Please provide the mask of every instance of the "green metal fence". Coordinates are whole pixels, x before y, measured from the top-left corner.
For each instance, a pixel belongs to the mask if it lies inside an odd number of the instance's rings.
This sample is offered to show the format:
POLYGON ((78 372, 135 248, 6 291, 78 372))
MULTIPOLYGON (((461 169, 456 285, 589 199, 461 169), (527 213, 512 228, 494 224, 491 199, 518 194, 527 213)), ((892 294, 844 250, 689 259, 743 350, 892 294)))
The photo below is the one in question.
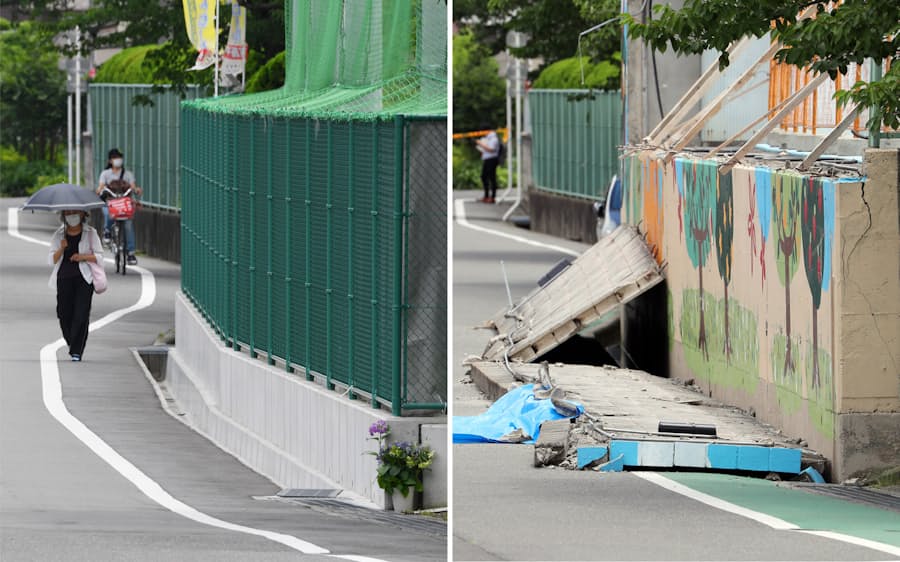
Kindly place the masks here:
POLYGON ((622 110, 619 92, 593 92, 586 90, 531 90, 528 94, 532 131, 533 175, 536 189, 595 200, 604 200, 610 179, 618 173, 617 147, 620 143, 622 110))
POLYGON ((306 118, 259 118, 186 110, 183 129, 185 200, 182 215, 182 287, 223 339, 236 348, 244 347, 270 361, 283 360, 287 369, 369 398, 374 406, 390 404, 398 415, 402 409, 444 409, 446 401, 446 120, 322 121, 306 118))
POLYGON ((182 108, 182 289, 227 344, 324 384, 354 397, 366 397, 374 407, 389 406, 395 415, 418 410, 444 410, 447 402, 447 243, 446 200, 447 152, 446 1, 414 0, 387 3, 380 0, 290 0, 286 4, 288 54, 285 87, 269 92, 186 102, 182 108))
MULTIPOLYGON (((91 84, 89 92, 93 137, 93 166, 96 179, 107 164, 106 156, 110 148, 117 147, 125 154, 126 168, 134 172, 137 184, 143 188, 142 203, 148 206, 172 210, 178 210, 181 204, 180 167, 180 96, 172 92, 152 93, 150 85, 91 84), (153 105, 135 105, 133 101, 137 95, 148 96, 153 105)), ((201 94, 198 88, 188 88, 185 99, 196 99, 201 94)))

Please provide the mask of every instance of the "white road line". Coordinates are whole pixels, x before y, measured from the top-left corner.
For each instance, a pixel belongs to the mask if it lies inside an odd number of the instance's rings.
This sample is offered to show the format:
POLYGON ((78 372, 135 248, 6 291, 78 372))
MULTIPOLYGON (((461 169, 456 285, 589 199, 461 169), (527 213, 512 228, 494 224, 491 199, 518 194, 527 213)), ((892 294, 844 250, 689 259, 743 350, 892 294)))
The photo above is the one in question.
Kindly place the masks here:
POLYGON ((582 253, 563 247, 537 241, 527 238, 492 229, 477 225, 471 224, 466 217, 464 206, 465 202, 475 200, 457 199, 454 201, 455 209, 456 222, 460 225, 470 229, 509 239, 522 243, 558 252, 577 257, 582 253))
MULTIPOLYGON (((66 344, 61 338, 44 346, 40 352, 43 399, 46 408, 54 418, 110 466, 128 480, 150 499, 170 511, 199 523, 223 529, 262 537, 289 547, 305 554, 329 554, 328 550, 293 536, 234 524, 205 514, 173 497, 158 484, 111 447, 68 411, 63 400, 56 352, 66 344)), ((97 330, 130 313, 150 306, 155 299, 156 292, 155 277, 147 270, 136 266, 132 268, 142 275, 141 298, 134 305, 113 312, 90 324, 90 331, 97 330)), ((8 231, 11 236, 30 242, 48 246, 48 243, 18 233, 18 209, 12 207, 8 212, 8 231)), ((361 562, 386 562, 375 558, 337 556, 361 562)))
POLYGON ((727 501, 693 489, 667 478, 661 474, 652 472, 632 472, 633 475, 666 489, 715 508, 747 518, 763 524, 777 530, 798 531, 873 549, 896 556, 900 556, 900 548, 888 544, 834 532, 809 530, 803 529, 792 523, 757 511, 742 507, 727 501))
POLYGON ((887 553, 900 558, 900 547, 896 547, 891 545, 840 533, 829 531, 807 530, 799 530, 801 532, 848 543, 887 553))

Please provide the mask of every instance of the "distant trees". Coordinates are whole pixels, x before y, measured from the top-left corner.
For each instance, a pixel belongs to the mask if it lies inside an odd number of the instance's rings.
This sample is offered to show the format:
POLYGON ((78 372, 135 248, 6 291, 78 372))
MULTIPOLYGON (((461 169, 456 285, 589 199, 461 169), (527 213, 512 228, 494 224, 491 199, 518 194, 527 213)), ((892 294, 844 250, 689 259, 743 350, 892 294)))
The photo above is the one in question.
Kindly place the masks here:
MULTIPOLYGON (((512 50, 512 54, 518 58, 541 59, 545 66, 577 55, 579 33, 605 21, 618 16, 619 0, 455 0, 453 4, 453 19, 471 30, 477 42, 486 46, 492 54, 506 49, 505 36, 507 31, 514 30, 529 34, 530 40, 526 47, 512 50)), ((615 51, 619 50, 619 34, 622 28, 616 21, 585 37, 582 42, 583 54, 596 62, 609 59, 615 51)))
POLYGON ((0 192, 5 195, 23 195, 34 183, 39 175, 53 175, 59 172, 65 145, 66 113, 66 75, 58 66, 58 54, 52 42, 52 35, 27 20, 16 25, 0 19, 0 105, 0 144, 3 148, 0 178, 0 192))
POLYGON ((500 77, 497 63, 486 46, 477 42, 474 34, 469 30, 464 30, 453 37, 453 131, 467 131, 478 130, 486 125, 499 126, 505 122, 505 81, 500 77))

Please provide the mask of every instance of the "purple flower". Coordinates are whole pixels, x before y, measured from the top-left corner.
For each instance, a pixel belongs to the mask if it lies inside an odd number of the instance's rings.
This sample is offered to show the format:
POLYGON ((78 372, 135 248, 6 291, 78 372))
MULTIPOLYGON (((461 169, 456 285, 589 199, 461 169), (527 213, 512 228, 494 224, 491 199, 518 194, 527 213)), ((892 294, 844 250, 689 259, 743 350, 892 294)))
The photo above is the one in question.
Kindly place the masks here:
POLYGON ((369 436, 381 436, 386 435, 389 431, 389 426, 385 420, 379 420, 369 426, 369 436))

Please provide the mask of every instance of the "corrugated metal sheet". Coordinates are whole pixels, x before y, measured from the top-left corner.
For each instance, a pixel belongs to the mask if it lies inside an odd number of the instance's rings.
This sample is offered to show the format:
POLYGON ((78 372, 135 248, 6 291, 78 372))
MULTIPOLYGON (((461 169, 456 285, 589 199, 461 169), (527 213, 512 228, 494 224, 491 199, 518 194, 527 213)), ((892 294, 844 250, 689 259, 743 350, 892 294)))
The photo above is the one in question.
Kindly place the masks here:
POLYGON ((542 190, 595 200, 604 200, 611 177, 618 171, 617 149, 621 135, 622 106, 619 92, 592 92, 588 90, 532 90, 528 93, 533 140, 532 152, 535 187, 542 190))
MULTIPOLYGON (((125 84, 90 84, 90 95, 93 141, 93 156, 94 178, 98 178, 102 170, 106 167, 108 149, 116 147, 125 154, 125 167, 135 173, 136 183, 143 188, 142 202, 147 206, 176 210, 181 208, 180 155, 180 109, 181 97, 172 91, 153 93, 151 85, 125 84), (148 96, 154 105, 135 105, 134 100, 137 95, 148 96)), ((185 99, 196 99, 201 93, 197 87, 188 87, 185 99)))
POLYGON ((622 226, 593 246, 545 284, 531 293, 511 308, 499 312, 489 323, 496 331, 482 357, 489 360, 502 360, 505 353, 509 358, 528 362, 537 359, 622 303, 628 302, 662 281, 662 273, 648 246, 638 231, 634 227, 622 226))

